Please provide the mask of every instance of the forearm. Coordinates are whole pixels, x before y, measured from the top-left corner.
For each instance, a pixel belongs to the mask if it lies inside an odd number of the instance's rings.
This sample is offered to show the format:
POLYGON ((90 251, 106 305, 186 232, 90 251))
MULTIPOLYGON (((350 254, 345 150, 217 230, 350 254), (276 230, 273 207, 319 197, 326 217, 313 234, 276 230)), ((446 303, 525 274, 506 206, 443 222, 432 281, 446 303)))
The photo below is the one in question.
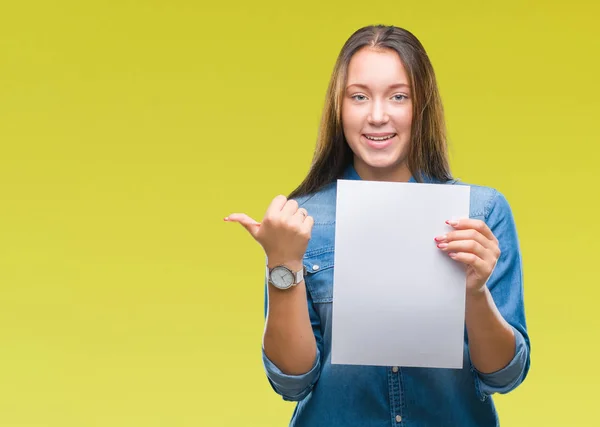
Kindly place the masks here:
POLYGON ((266 356, 283 372, 289 375, 299 375, 308 372, 314 365, 317 352, 316 343, 311 324, 307 306, 307 298, 305 284, 302 282, 287 290, 280 290, 269 284, 268 289, 268 308, 265 331, 263 339, 263 346, 266 356))
POLYGON ((477 294, 467 294, 466 301, 466 322, 471 360, 475 368, 482 373, 490 373, 498 371, 508 365, 514 357, 515 351, 515 339, 513 330, 500 313, 487 287, 477 294))

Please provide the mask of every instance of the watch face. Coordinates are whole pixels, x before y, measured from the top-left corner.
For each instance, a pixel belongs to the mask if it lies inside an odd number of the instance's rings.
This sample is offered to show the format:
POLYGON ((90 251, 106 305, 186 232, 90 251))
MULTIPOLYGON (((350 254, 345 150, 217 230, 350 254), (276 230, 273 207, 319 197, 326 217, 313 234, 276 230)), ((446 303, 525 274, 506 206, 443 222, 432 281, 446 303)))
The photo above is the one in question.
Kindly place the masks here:
POLYGON ((291 271, 283 267, 275 267, 271 272, 271 281, 276 287, 284 289, 288 288, 293 285, 294 281, 294 276, 291 271))

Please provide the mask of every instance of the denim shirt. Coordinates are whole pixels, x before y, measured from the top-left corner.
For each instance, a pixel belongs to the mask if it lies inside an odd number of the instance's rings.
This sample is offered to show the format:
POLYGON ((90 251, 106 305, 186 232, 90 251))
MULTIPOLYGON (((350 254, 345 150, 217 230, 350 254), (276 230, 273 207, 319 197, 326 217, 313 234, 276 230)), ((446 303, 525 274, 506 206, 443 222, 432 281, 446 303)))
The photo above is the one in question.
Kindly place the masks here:
MULTIPOLYGON (((516 343, 515 353, 511 362, 499 371, 485 374, 477 371, 470 361, 467 335, 465 330, 463 368, 459 369, 343 365, 331 365, 332 315, 336 193, 337 181, 313 194, 297 198, 299 205, 305 208, 315 221, 311 237, 303 261, 306 268, 305 282, 309 315, 317 345, 317 355, 312 369, 303 375, 286 375, 262 352, 264 368, 271 387, 286 401, 297 401, 290 424, 296 427, 328 427, 349 426, 372 427, 443 427, 498 426, 499 420, 491 395, 495 393, 506 393, 516 388, 526 377, 530 361, 530 345, 524 312, 521 258, 515 225, 510 207, 503 195, 494 189, 471 185, 470 218, 484 220, 499 241, 501 255, 487 285, 502 316, 513 327, 516 343)), ((345 171, 342 179, 361 179, 351 164, 345 171)), ((268 308, 267 289, 265 284, 265 315, 268 308)), ((443 184, 466 185, 453 180, 443 184)), ((427 183, 441 183, 426 178, 427 183)), ((412 176, 409 182, 416 182, 412 176)))

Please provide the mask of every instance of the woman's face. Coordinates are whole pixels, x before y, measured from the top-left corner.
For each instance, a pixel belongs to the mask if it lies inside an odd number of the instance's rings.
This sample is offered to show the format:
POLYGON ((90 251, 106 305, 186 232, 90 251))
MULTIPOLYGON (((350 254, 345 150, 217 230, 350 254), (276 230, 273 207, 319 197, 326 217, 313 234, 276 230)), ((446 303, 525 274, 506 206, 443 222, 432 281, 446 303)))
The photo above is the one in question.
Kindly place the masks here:
POLYGON ((407 157, 411 138, 412 108, 411 90, 407 73, 397 53, 391 49, 375 50, 371 48, 363 48, 354 55, 349 63, 347 83, 343 97, 341 114, 344 134, 347 141, 354 154, 354 166, 361 178, 367 180, 408 181, 411 175, 407 165, 407 157))

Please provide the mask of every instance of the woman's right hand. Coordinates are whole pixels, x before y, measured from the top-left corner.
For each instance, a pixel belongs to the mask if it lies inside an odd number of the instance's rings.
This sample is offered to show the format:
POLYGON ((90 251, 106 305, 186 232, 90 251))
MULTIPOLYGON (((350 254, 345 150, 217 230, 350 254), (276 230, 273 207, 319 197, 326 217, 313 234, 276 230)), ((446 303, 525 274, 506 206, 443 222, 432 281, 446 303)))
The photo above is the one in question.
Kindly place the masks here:
MULTIPOLYGON (((299 285, 286 290, 280 290, 273 286, 268 286, 268 310, 263 339, 264 355, 286 375, 301 375, 309 372, 315 363, 318 352, 307 303, 307 293, 305 285, 299 285)), ((301 271, 303 264, 303 258, 310 239, 314 221, 304 208, 299 208, 297 202, 280 195, 274 198, 267 210, 261 224, 243 213, 234 213, 224 220, 240 223, 263 248, 268 259, 267 267, 272 268, 278 265, 284 265, 294 272, 301 271)))
POLYGON ((300 268, 310 239, 314 220, 304 208, 299 208, 297 202, 280 195, 273 199, 266 212, 263 221, 259 223, 244 213, 235 213, 225 218, 225 221, 236 222, 242 225, 263 248, 268 259, 269 267, 285 264, 295 268, 300 268))

